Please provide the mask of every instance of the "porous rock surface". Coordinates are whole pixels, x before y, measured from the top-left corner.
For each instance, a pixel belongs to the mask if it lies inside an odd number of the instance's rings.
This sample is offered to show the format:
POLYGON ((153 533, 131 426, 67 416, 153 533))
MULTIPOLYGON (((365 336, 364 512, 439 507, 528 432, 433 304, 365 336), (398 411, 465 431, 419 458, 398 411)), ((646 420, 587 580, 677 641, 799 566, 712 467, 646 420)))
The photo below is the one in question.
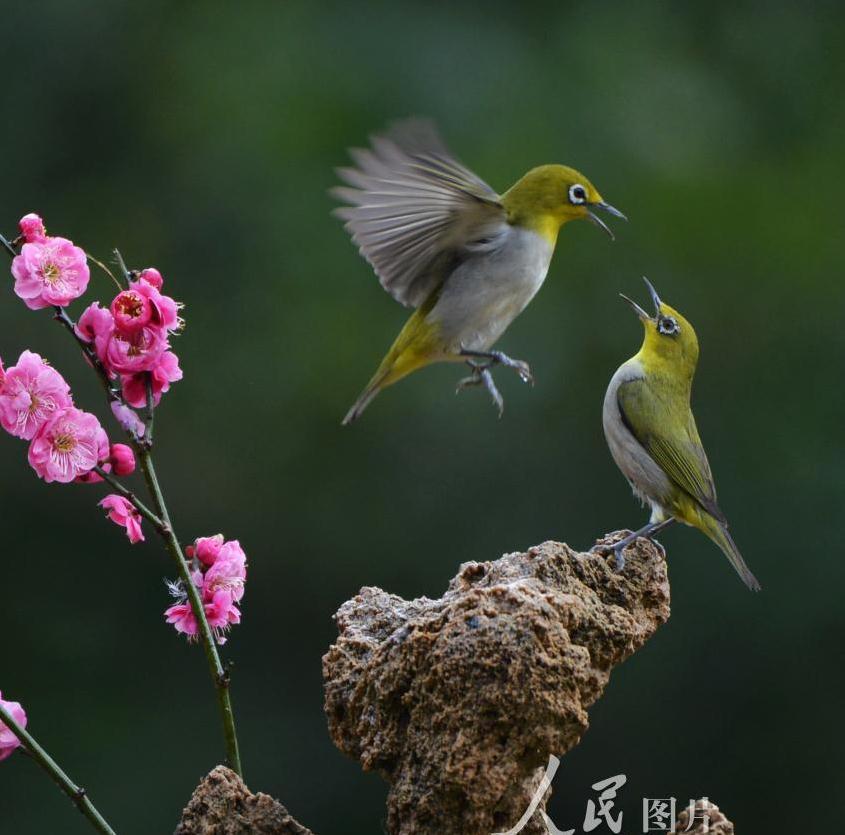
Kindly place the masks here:
POLYGON ((200 782, 183 813, 182 819, 174 835, 314 835, 311 831, 294 820, 280 803, 266 794, 252 794, 236 773, 222 765, 216 767, 200 782))
MULTIPOLYGON (((578 743, 588 726, 587 708, 602 694, 613 668, 634 653, 668 619, 670 594, 665 561, 658 547, 640 538, 628 551, 624 572, 615 572, 611 558, 575 551, 565 544, 550 542, 488 562, 463 564, 442 598, 406 600, 369 586, 343 605, 335 615, 340 637, 323 658, 326 714, 332 739, 341 750, 359 760, 365 769, 379 771, 389 783, 387 830, 392 835, 485 835, 510 829, 523 815, 540 782, 550 753, 560 757, 578 743)), ((547 833, 541 817, 543 801, 523 833, 547 833)), ((619 531, 602 540, 608 543, 622 537, 619 531)))

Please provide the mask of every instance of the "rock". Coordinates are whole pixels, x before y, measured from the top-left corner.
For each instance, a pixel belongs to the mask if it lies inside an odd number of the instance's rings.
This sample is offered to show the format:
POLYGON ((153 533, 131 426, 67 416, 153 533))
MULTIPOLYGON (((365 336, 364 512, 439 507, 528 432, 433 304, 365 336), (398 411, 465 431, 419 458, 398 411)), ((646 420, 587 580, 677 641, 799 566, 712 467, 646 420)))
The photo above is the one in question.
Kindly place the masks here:
MULTIPOLYGON (((360 761, 365 770, 377 770, 389 783, 387 828, 391 835, 488 835, 509 829, 522 816, 538 786, 550 753, 560 757, 578 743, 588 726, 588 708, 602 694, 613 668, 641 647, 668 618, 670 594, 665 561, 659 547, 641 539, 628 549, 626 570, 617 574, 610 558, 575 551, 565 544, 550 542, 491 562, 463 564, 442 598, 406 600, 376 588, 364 588, 336 612, 339 638, 324 657, 325 706, 331 737, 341 750, 360 761)), ((528 835, 547 832, 540 818, 545 801, 522 832, 528 835)), ((622 538, 619 532, 602 541, 611 542, 622 538)))
POLYGON ((294 820, 280 803, 269 796, 261 793, 252 794, 236 773, 222 765, 216 767, 200 782, 183 813, 182 819, 174 835, 313 835, 311 831, 294 820))

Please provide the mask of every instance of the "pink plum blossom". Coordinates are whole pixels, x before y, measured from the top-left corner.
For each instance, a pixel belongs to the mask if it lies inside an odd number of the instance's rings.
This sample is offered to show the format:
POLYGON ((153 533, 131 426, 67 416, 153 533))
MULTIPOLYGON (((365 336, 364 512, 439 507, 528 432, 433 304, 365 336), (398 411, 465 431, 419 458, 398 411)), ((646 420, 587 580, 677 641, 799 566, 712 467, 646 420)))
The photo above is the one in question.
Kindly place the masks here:
MULTIPOLYGON (((0 761, 4 760, 12 754, 14 750, 20 746, 20 741, 14 733, 0 719, 0 761)), ((18 725, 25 728, 27 724, 27 717, 25 712, 21 705, 17 702, 7 701, 2 699, 2 693, 0 693, 0 704, 18 725)))
POLYGON ((121 477, 130 475, 135 471, 136 465, 136 460, 132 448, 127 445, 120 443, 115 443, 110 447, 109 462, 115 475, 121 477))
POLYGON ((19 220, 19 227, 21 235, 26 243, 44 243, 47 239, 46 231, 43 221, 40 216, 34 213, 29 213, 19 220))
MULTIPOLYGON (((214 593, 209 601, 204 601, 204 609, 206 618, 218 644, 223 645, 227 639, 227 633, 231 626, 240 622, 240 612, 233 602, 231 593, 226 591, 219 591, 214 593)), ((184 602, 169 607, 164 613, 167 623, 172 624, 177 631, 186 635, 191 640, 196 640, 199 628, 190 603, 184 602)))
POLYGON ((117 494, 109 494, 98 504, 108 511, 108 518, 116 524, 125 528, 130 543, 134 544, 140 541, 144 541, 140 514, 128 500, 117 494))
POLYGON ((203 582, 204 597, 215 594, 221 590, 231 592, 233 602, 239 602, 243 597, 246 574, 246 556, 238 541, 225 542, 220 549, 214 562, 206 571, 203 582))
MULTIPOLYGON (((241 614, 237 604, 243 598, 246 575, 246 556, 238 541, 225 541, 221 533, 215 536, 198 538, 193 545, 186 549, 187 556, 200 561, 201 569, 192 571, 192 581, 199 591, 204 606, 206 617, 218 643, 223 644, 230 627, 240 622, 241 614)), ((164 612, 166 621, 174 626, 178 632, 188 635, 189 639, 195 639, 198 631, 198 625, 184 590, 180 584, 173 584, 170 591, 180 600, 164 612)))
POLYGON ((215 562, 224 543, 224 538, 223 534, 219 534, 209 537, 201 537, 196 539, 194 544, 186 547, 185 551, 189 558, 196 558, 207 566, 211 566, 215 562))
POLYGON ((48 482, 68 483, 80 476, 88 473, 99 463, 107 458, 109 451, 109 442, 106 434, 96 417, 71 406, 55 413, 41 428, 31 442, 28 456, 30 464, 39 476, 48 482))
POLYGON ((111 405, 112 412, 115 418, 124 430, 131 432, 137 437, 140 438, 144 436, 146 429, 144 422, 139 418, 136 412, 116 399, 111 405))
POLYGON ((23 351, 17 364, 6 371, 0 397, 0 423, 7 432, 25 440, 31 440, 42 426, 56 413, 73 404, 69 386, 60 374, 38 355, 29 351, 23 351))
POLYGON ((105 354, 108 343, 114 330, 114 320, 110 311, 101 307, 99 303, 95 302, 85 309, 76 324, 75 331, 78 337, 89 344, 93 342, 96 355, 102 360, 105 354))
POLYGON ((148 296, 133 288, 119 293, 112 302, 110 309, 116 329, 124 333, 132 333, 149 324, 153 316, 154 311, 152 303, 148 296))
MULTIPOLYGON (((178 357, 171 351, 165 351, 160 357, 156 365, 151 372, 152 391, 154 404, 158 405, 162 394, 168 391, 172 383, 182 379, 183 373, 179 365, 178 357)), ((143 407, 146 403, 146 394, 147 376, 144 372, 123 378, 122 391, 124 399, 129 405, 138 408, 143 407)))
POLYGON ((133 332, 121 332, 115 328, 105 348, 104 354, 100 358, 109 371, 130 375, 135 373, 154 370, 167 347, 166 332, 160 327, 145 326, 133 332))
POLYGON ((149 269, 142 272, 137 281, 133 282, 131 292, 136 293, 147 301, 152 311, 152 318, 153 322, 169 331, 178 330, 182 324, 179 318, 178 313, 180 306, 174 299, 161 293, 160 289, 162 285, 161 277, 157 270, 149 269), (149 279, 151 273, 156 273, 151 282, 149 279))
POLYGON ((52 306, 65 306, 85 292, 90 276, 85 252, 67 239, 59 237, 50 237, 43 240, 24 244, 19 255, 13 259, 11 271, 15 281, 15 292, 31 310, 52 306))

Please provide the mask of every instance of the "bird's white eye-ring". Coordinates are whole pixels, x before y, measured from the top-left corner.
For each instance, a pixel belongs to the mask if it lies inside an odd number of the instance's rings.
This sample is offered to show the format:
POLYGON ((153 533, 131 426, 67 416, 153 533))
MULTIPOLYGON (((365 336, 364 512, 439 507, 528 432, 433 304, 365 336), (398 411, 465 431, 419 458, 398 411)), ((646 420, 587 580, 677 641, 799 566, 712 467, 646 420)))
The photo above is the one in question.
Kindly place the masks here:
POLYGON ((678 323, 672 316, 664 316, 659 318, 657 326, 659 332, 664 335, 674 335, 681 331, 678 323))
POLYGON ((579 184, 571 185, 568 192, 570 202, 575 205, 584 204, 587 199, 587 190, 583 185, 579 184))

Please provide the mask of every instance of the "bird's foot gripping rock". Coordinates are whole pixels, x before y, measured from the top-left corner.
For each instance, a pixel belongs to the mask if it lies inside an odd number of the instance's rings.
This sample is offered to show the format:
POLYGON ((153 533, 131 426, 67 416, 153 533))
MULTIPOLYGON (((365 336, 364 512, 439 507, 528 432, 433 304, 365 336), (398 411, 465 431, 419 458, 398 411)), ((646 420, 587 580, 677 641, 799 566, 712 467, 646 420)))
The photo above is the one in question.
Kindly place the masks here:
MULTIPOLYGON (((669 616, 669 588, 665 563, 648 541, 641 540, 628 553, 628 570, 620 575, 599 555, 577 553, 564 544, 550 542, 488 563, 465 562, 442 598, 406 600, 376 588, 365 588, 335 614, 340 635, 323 660, 328 726, 335 744, 369 770, 377 770, 389 783, 387 830, 402 835, 485 835, 510 829, 528 809, 550 754, 562 756, 578 742, 588 726, 587 710, 601 695, 613 668, 637 650, 669 616)), ((545 833, 543 800, 523 833, 545 833)))

